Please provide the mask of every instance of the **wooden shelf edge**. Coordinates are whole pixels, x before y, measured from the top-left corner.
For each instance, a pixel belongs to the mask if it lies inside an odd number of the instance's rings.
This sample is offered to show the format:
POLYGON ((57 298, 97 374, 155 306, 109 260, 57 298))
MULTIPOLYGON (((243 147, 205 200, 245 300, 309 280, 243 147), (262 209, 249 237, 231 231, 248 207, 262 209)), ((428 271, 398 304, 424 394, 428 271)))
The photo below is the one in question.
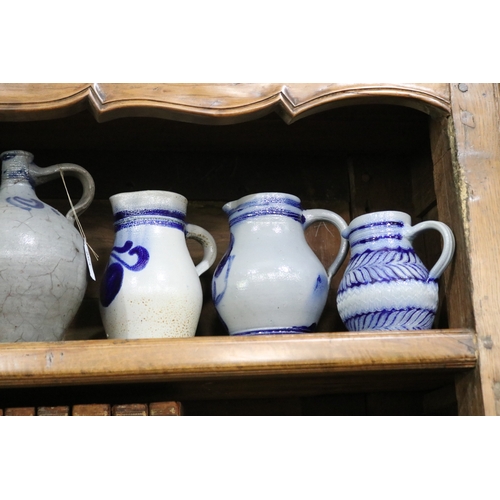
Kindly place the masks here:
POLYGON ((287 124, 316 112, 347 104, 378 102, 407 105, 432 115, 448 115, 451 109, 449 84, 439 83, 421 84, 384 83, 362 84, 316 83, 220 84, 138 84, 84 83, 80 84, 0 84, 0 120, 20 121, 63 117, 89 107, 98 122, 133 116, 144 116, 206 124, 232 124, 254 119, 276 110, 287 124))
POLYGON ((455 329, 412 332, 348 332, 252 337, 198 337, 186 339, 152 339, 121 341, 102 340, 44 343, 0 344, 0 387, 13 387, 51 385, 75 385, 129 382, 188 381, 207 381, 225 378, 244 378, 262 376, 304 375, 403 370, 463 370, 473 368, 477 362, 475 333, 469 330, 455 329))

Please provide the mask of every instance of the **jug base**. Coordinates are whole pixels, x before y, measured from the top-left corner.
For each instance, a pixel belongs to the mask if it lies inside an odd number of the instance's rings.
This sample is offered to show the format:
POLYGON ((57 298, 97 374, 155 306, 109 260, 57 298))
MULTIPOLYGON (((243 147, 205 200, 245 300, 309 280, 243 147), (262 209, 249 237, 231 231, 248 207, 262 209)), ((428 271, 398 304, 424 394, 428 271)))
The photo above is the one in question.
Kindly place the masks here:
POLYGON ((308 333, 312 333, 316 331, 316 325, 315 323, 309 326, 291 327, 282 327, 262 328, 258 329, 246 330, 230 333, 230 336, 245 336, 268 335, 293 334, 308 333))

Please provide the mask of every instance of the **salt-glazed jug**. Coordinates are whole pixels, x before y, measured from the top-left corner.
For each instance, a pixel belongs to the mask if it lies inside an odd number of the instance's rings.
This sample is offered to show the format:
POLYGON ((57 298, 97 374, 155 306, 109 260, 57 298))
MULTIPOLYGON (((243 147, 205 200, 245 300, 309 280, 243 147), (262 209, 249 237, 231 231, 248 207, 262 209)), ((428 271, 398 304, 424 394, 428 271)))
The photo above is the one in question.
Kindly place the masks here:
POLYGON ((66 163, 40 168, 33 163, 34 156, 27 151, 14 150, 1 153, 2 168, 0 191, 0 342, 42 341, 57 341, 62 339, 65 331, 81 304, 87 286, 87 267, 82 236, 74 226, 74 213, 72 209, 65 216, 39 199, 34 190, 36 186, 54 179, 60 179, 60 172, 78 178, 83 187, 82 197, 74 207, 76 214, 81 214, 92 202, 95 190, 93 179, 87 171, 78 165, 66 163))
POLYGON ((100 310, 106 334, 110 338, 130 339, 139 338, 189 337, 195 336, 202 306, 202 289, 199 277, 213 264, 216 256, 216 244, 212 236, 201 227, 185 223, 187 199, 178 193, 156 190, 147 190, 113 195, 110 200, 114 217, 115 240, 101 285, 100 294, 100 310), (200 243, 204 251, 203 259, 195 266, 188 250, 185 238, 191 238, 200 243))
POLYGON ((349 240, 351 256, 337 292, 337 305, 340 316, 349 331, 377 330, 414 330, 431 329, 438 304, 438 279, 449 264, 454 254, 455 242, 451 229, 440 221, 425 221, 412 226, 410 215, 397 211, 383 211, 363 215, 354 219, 342 235, 349 240), (442 250, 439 258, 429 272, 415 252, 412 243, 417 235, 428 229, 435 229, 441 234, 443 242, 442 250))
POLYGON ((215 270, 212 282, 212 297, 219 315, 230 335, 248 335, 302 333, 314 331, 325 306, 331 279, 345 259, 348 248, 347 241, 342 238, 338 253, 327 271, 306 242, 304 231, 313 223, 319 221, 331 222, 340 232, 348 226, 337 213, 322 209, 302 210, 300 198, 290 194, 275 192, 267 192, 248 195, 238 200, 227 203, 222 207, 229 219, 230 233, 229 247, 215 270))

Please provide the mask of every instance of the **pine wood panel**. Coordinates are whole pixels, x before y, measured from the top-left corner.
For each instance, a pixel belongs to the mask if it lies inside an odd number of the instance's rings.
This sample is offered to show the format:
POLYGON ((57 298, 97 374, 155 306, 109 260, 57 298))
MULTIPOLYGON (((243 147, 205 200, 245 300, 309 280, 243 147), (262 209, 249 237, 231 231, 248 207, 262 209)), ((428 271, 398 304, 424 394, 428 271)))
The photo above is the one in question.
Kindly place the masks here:
MULTIPOLYGON (((180 120, 200 124, 227 124, 243 122, 276 111, 287 124, 317 112, 352 104, 401 104, 421 110, 432 116, 431 139, 439 219, 451 225, 457 239, 457 254, 445 277, 445 293, 448 303, 451 331, 387 334, 323 333, 303 339, 272 339, 262 348, 261 339, 238 341, 226 337, 187 339, 186 343, 113 344, 108 341, 69 342, 53 345, 0 346, 0 381, 5 387, 135 381, 177 381, 181 384, 198 379, 203 386, 193 389, 199 396, 211 382, 227 381, 232 387, 231 397, 240 397, 244 383, 268 376, 286 378, 291 374, 297 384, 293 387, 283 386, 292 396, 303 385, 312 390, 311 377, 318 375, 325 391, 337 384, 342 390, 357 390, 356 374, 382 374, 380 388, 392 388, 388 373, 412 374, 420 384, 432 370, 465 371, 458 381, 459 404, 462 414, 499 414, 498 337, 494 327, 498 322, 498 290, 494 279, 498 265, 492 242, 497 238, 496 228, 487 222, 490 216, 497 218, 499 138, 498 86, 470 84, 468 88, 438 84, 212 84, 208 85, 120 84, 0 84, 0 121, 40 120, 65 116, 89 108, 100 123, 120 117, 154 117, 180 120), (478 327, 479 368, 472 370, 476 363, 475 335, 471 329, 478 327), (333 382, 327 378, 328 373, 345 379, 333 382), (445 119, 453 111, 452 120, 445 119)), ((79 133, 83 122, 79 119, 59 122, 63 129, 71 122, 76 133, 37 135, 35 122, 15 128, 5 121, 2 136, 17 140, 35 136, 38 147, 58 150, 67 144, 69 148, 84 148, 84 159, 98 150, 110 153, 105 162, 116 155, 105 138, 101 144, 103 129, 87 124, 94 134, 79 133)), ((139 133, 148 140, 136 144, 137 129, 132 122, 126 122, 132 140, 110 128, 107 136, 117 138, 111 147, 122 151, 126 143, 146 152, 144 162, 150 162, 152 150, 162 151, 159 139, 167 131, 156 127, 156 134, 139 133)), ((174 132, 188 139, 176 156, 171 156, 164 170, 186 171, 184 162, 178 162, 194 146, 213 147, 214 133, 204 143, 197 140, 205 135, 199 129, 192 137, 189 130, 173 127, 174 132)), ((432 204, 431 182, 417 187, 413 201, 424 217, 430 214, 428 203, 432 204)), ((326 134, 318 143, 325 152, 334 141, 336 149, 344 142, 339 133, 340 118, 336 123, 336 141, 327 138, 328 123, 321 128, 326 134)), ((97 326, 95 285, 90 286, 91 297, 83 303, 83 316, 93 316, 97 326)), ((375 197, 376 204, 350 199, 353 212, 367 210, 383 200, 375 197)), ((286 142, 275 141, 276 134, 267 132, 264 136, 274 138, 265 146, 268 151, 286 149, 286 142)), ((352 170, 361 195, 368 193, 362 172, 352 170)), ((318 144, 306 137, 297 147, 307 155, 318 144)), ((231 141, 221 133, 217 148, 222 152, 231 141)), ((333 242, 316 243, 324 258, 333 242)), ((248 145, 257 144, 246 139, 234 146, 246 153, 248 145)), ((109 177, 108 165, 95 165, 95 170, 109 177)), ((265 384, 255 388, 255 382, 248 394, 260 394, 265 384)), ((386 149, 395 151, 400 141, 395 138, 386 149)), ((415 177, 430 180, 429 171, 421 171, 415 177)), ((357 138, 349 145, 356 151, 361 145, 357 138)), ((216 194, 222 199, 227 193, 226 186, 216 194)), ((179 143, 173 134, 168 149, 179 143)), ((215 331, 209 319, 206 330, 209 334, 215 331)), ((318 137, 316 129, 305 127, 313 137, 318 137)), ((124 178, 119 181, 133 185, 134 178, 124 178)), ((109 249, 109 240, 97 244, 109 249)), ((207 168, 221 163, 218 157, 207 168)), ((246 189, 249 183, 242 183, 237 189, 246 189)), ((270 132, 275 124, 266 122, 270 132)), ((103 332, 95 331, 89 334, 99 336, 103 332)))
POLYGON ((76 404, 70 407, 69 405, 59 406, 21 407, 6 408, 5 411, 0 408, 0 416, 41 416, 144 416, 181 416, 184 414, 182 402, 174 401, 164 401, 160 402, 154 402, 149 404, 139 403, 116 404, 112 406, 109 404, 76 404))
MULTIPOLYGON (((452 84, 452 127, 451 136, 454 141, 452 150, 454 157, 454 189, 459 197, 459 207, 465 239, 465 249, 470 269, 470 283, 463 283, 464 288, 468 286, 472 296, 472 308, 478 341, 479 364, 476 371, 460 379, 458 385, 458 401, 460 414, 473 414, 500 415, 500 333, 498 326, 500 319, 500 283, 498 276, 500 265, 498 246, 500 239, 500 227, 497 222, 500 217, 500 127, 499 90, 497 84, 452 84)), ((461 307, 467 307, 466 302, 462 301, 461 307)))
POLYGON ((467 223, 467 213, 463 211, 462 199, 463 181, 460 176, 456 160, 454 166, 450 142, 450 134, 453 138, 453 133, 450 128, 449 119, 431 120, 430 134, 432 155, 434 166, 434 177, 439 220, 449 225, 454 234, 456 245, 455 254, 453 259, 440 281, 442 290, 446 299, 450 328, 461 327, 474 328, 474 321, 471 294, 473 286, 470 271, 470 259, 468 255, 468 246, 465 232, 467 223))
POLYGON ((111 416, 111 408, 109 404, 77 404, 72 407, 72 416, 111 416))
POLYGON ((6 408, 5 411, 5 416, 36 416, 36 408, 34 407, 17 407, 15 408, 6 408))
POLYGON ((132 84, 88 83, 84 84, 0 84, 0 119, 16 121, 53 118, 81 110, 85 106, 89 104, 98 122, 126 116, 149 116, 201 123, 235 123, 257 118, 276 110, 288 124, 300 117, 336 106, 354 102, 365 102, 403 103, 431 114, 446 114, 449 110, 449 88, 447 84, 366 84, 360 83, 340 84, 132 84))
POLYGON ((66 384, 104 383, 135 381, 209 380, 224 377, 247 377, 271 375, 344 373, 364 371, 451 369, 467 369, 475 366, 476 356, 473 333, 462 330, 441 331, 434 330, 422 332, 352 332, 249 337, 205 337, 186 339, 153 339, 124 341, 110 340, 95 340, 80 342, 5 344, 0 347, 0 387, 66 384))
POLYGON ((70 410, 69 406, 43 406, 37 408, 37 416, 70 416, 70 410))
POLYGON ((131 404, 125 404, 113 405, 112 410, 112 416, 148 416, 148 408, 147 404, 137 403, 131 404))
POLYGON ((166 402, 154 402, 149 404, 149 416, 183 416, 184 412, 182 403, 175 401, 170 401, 166 402))

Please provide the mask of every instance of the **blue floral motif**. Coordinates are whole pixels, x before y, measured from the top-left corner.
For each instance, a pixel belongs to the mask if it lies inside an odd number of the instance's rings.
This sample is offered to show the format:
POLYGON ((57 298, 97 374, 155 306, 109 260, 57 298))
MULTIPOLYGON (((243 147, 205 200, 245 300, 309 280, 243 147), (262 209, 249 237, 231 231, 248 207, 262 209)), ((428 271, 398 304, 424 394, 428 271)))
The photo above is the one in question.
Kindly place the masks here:
POLYGON ((42 202, 36 199, 32 198, 29 199, 18 196, 9 197, 5 200, 10 204, 18 208, 29 211, 32 209, 42 209, 46 206, 42 202))
POLYGON ((146 248, 138 245, 134 247, 132 241, 128 240, 122 247, 113 247, 110 257, 118 262, 114 262, 107 267, 105 274, 101 283, 100 300, 103 307, 107 307, 111 304, 121 288, 123 280, 124 268, 136 272, 143 270, 149 262, 149 253, 146 248), (132 256, 137 256, 137 261, 133 264, 129 264, 116 254, 126 254, 132 256))
POLYGON ((217 267, 214 273, 212 284, 212 295, 214 303, 217 306, 221 301, 226 291, 228 283, 227 283, 230 270, 235 256, 231 254, 234 244, 234 238, 233 234, 230 234, 230 240, 229 247, 217 267), (224 285, 223 291, 217 292, 217 287, 216 282, 219 278, 223 271, 225 267, 224 281, 224 285))

